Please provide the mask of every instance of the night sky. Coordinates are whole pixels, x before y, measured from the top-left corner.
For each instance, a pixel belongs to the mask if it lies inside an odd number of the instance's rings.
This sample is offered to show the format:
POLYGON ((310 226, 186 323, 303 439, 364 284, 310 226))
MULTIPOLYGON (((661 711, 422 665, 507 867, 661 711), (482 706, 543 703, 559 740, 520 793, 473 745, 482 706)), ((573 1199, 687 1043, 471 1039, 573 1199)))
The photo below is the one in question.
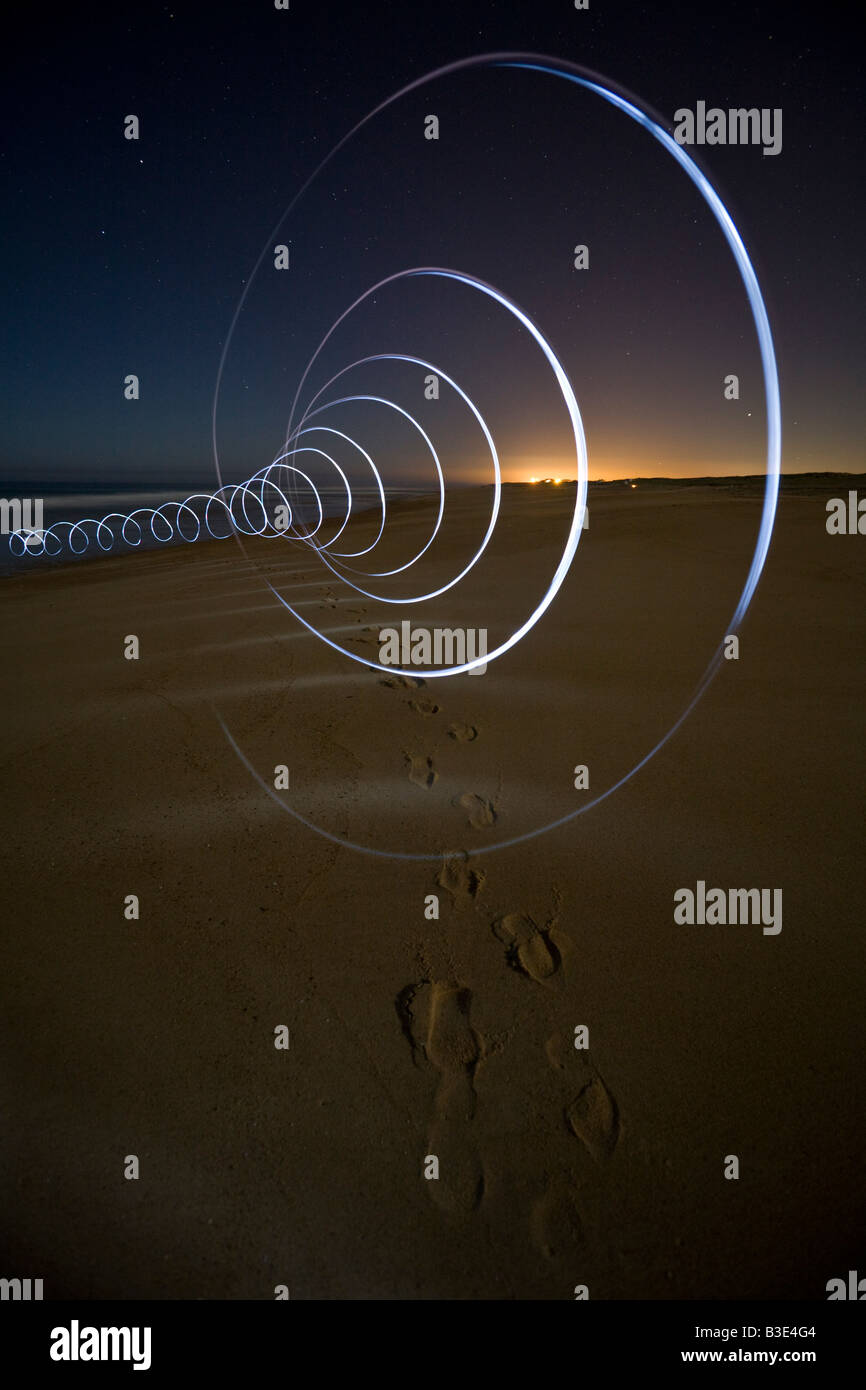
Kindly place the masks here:
MULTIPOLYGON (((582 13, 566 0, 507 5, 451 0, 432 5, 335 5, 293 0, 289 12, 248 0, 234 4, 37 9, 7 34, 3 142, 2 485, 58 488, 215 486, 210 412, 221 351, 245 282, 281 213, 324 155, 376 104, 430 69, 473 54, 506 49, 546 53, 586 65, 640 96, 672 126, 676 109, 694 105, 783 108, 783 150, 774 158, 753 146, 693 150, 730 209, 757 269, 774 333, 782 387, 784 471, 862 470, 863 107, 859 49, 846 16, 810 7, 638 5, 596 0, 582 13), (123 378, 139 375, 141 400, 124 401, 123 378), (140 117, 140 140, 123 139, 126 114, 140 117)), ((376 280, 413 265, 448 265, 494 283, 530 314, 562 358, 585 418, 591 477, 762 473, 765 459, 763 389, 752 317, 727 244, 690 182, 649 135, 597 97, 542 74, 487 67, 453 75, 401 100, 363 129, 318 177, 274 240, 291 246, 288 272, 266 258, 249 292, 227 358, 218 422, 223 475, 238 480, 269 463, 281 444, 300 374, 332 321, 376 280), (723 400, 723 376, 740 375, 740 401, 723 400), (574 270, 572 248, 589 245, 590 269, 574 270), (439 115, 440 140, 424 140, 424 117, 439 115)), ((386 288, 339 329, 310 380, 313 391, 343 366, 368 353, 405 352, 436 363, 462 381, 488 415, 508 480, 574 469, 567 420, 540 354, 495 305, 444 281, 414 280, 386 288)), ((418 370, 395 363, 369 365, 351 375, 351 387, 401 400, 438 429, 453 472, 465 480, 489 477, 480 433, 454 399, 425 404, 418 370)), ((358 402, 340 415, 402 476, 424 482, 430 467, 410 429, 378 408, 358 402)))

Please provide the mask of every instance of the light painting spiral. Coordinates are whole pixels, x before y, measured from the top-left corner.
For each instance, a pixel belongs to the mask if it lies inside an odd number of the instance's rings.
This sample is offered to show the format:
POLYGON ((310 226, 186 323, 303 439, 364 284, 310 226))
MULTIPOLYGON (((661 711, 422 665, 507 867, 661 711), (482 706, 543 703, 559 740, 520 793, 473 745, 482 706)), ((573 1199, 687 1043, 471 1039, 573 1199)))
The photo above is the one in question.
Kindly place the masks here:
MULTIPOLYGON (((405 95, 455 72, 495 66, 527 70, 567 80, 599 96, 648 132, 676 161, 704 199, 731 250, 748 299, 761 357, 766 405, 766 481, 760 526, 748 574, 724 636, 737 631, 752 599, 766 559, 775 517, 780 477, 781 423, 778 377, 770 325, 755 271, 731 215, 700 166, 644 107, 595 74, 565 61, 529 54, 494 53, 466 59, 438 69, 402 88, 370 112, 334 147, 300 189, 271 232, 243 290, 222 349, 212 409, 213 446, 218 489, 157 507, 52 525, 44 531, 22 529, 9 538, 13 553, 56 555, 65 547, 79 555, 89 547, 105 552, 119 544, 140 545, 147 527, 155 542, 235 537, 282 539, 311 548, 328 571, 350 589, 384 604, 420 604, 433 600, 467 580, 493 537, 500 509, 502 482, 498 446, 477 405, 445 368, 405 350, 373 353, 341 368, 299 408, 305 385, 324 347, 344 320, 377 292, 423 277, 443 279, 491 301, 531 338, 552 373, 569 421, 577 475, 573 510, 562 554, 540 601, 503 642, 484 655, 462 664, 424 670, 427 679, 458 675, 502 657, 524 637, 546 612, 565 580, 579 545, 586 506, 588 474, 587 446, 577 397, 564 367, 539 326, 502 290, 463 270, 423 265, 397 271, 372 285, 341 313, 322 339, 297 384, 284 442, 270 463, 239 484, 223 483, 217 439, 217 412, 227 355, 245 300, 280 227, 318 174, 363 126, 405 95), (493 486, 490 518, 474 556, 444 584, 397 598, 379 591, 382 581, 411 571, 429 549, 442 526, 448 477, 434 440, 409 412, 383 394, 353 393, 345 378, 359 368, 397 362, 436 374, 461 399, 485 443, 493 486), (391 569, 375 568, 374 552, 388 525, 388 491, 372 453, 356 438, 328 423, 328 411, 351 402, 365 402, 399 414, 419 435, 429 456, 438 505, 430 534, 409 561, 391 569), (378 500, 378 529, 372 543, 359 550, 336 549, 353 515, 353 490, 348 476, 334 456, 337 439, 363 460, 378 500), (325 541, 321 536, 326 509, 322 497, 323 478, 345 492, 345 515, 335 534, 325 541), (304 518, 311 508, 316 514, 309 526, 304 518), (357 566, 365 556, 371 569, 357 566)), ((514 845, 576 818, 623 786, 666 744, 697 703, 721 664, 723 645, 721 641, 684 712, 650 752, 610 788, 544 827, 472 851, 480 854, 514 845)), ((403 859, 438 860, 443 855, 377 850, 331 834, 298 813, 257 773, 223 722, 227 740, 267 794, 298 820, 341 846, 403 859)), ((274 598, 308 631, 352 662, 407 677, 415 673, 379 664, 342 646, 307 621, 262 573, 274 598)))

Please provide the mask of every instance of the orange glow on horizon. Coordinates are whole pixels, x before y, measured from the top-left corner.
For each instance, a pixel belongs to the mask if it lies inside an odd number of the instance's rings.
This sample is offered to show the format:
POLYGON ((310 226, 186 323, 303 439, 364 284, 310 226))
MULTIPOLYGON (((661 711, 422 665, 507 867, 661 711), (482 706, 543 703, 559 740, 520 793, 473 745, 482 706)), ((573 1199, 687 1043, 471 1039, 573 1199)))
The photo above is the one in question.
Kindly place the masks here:
MULTIPOLYGON (((747 460, 735 465, 720 465, 714 461, 699 462, 685 467, 675 458, 666 466, 660 461, 654 466, 635 459, 623 458, 612 462, 599 458, 589 470, 588 483, 621 483, 628 487, 634 482, 667 479, 676 482, 708 478, 762 477, 766 473, 763 461, 754 462, 747 460)), ((527 464, 505 464, 502 470, 502 482, 527 484, 576 484, 575 460, 550 460, 548 471, 530 473, 527 464), (557 464, 561 471, 556 473, 557 464)), ((783 469, 783 473, 804 471, 797 469, 783 469)))
MULTIPOLYGON (((710 457, 697 451, 687 459, 679 449, 650 459, 628 449, 611 453, 601 448, 589 460, 588 483, 619 483, 629 487, 632 482, 666 479, 676 482, 706 478, 761 477, 765 475, 765 458, 747 455, 735 461, 725 458, 710 457)), ((502 482, 569 485, 577 482, 577 459, 573 456, 530 452, 501 458, 502 482)), ((789 467, 782 472, 801 472, 802 467, 789 467)))

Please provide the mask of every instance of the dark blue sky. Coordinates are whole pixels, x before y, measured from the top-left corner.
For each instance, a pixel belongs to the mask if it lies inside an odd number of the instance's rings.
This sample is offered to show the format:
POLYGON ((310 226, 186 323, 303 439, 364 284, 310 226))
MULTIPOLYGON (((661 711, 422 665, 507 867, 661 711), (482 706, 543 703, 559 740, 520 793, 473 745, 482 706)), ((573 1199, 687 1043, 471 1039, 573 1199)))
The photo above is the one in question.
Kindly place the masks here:
MULTIPOLYGON (((82 6, 41 9, 7 36, 2 176, 4 229, 0 451, 5 482, 182 487, 214 480, 209 417, 218 362, 235 306, 272 225, 325 153, 374 105, 425 71, 473 53, 502 49, 544 51, 596 69, 635 92, 672 123, 675 109, 696 104, 783 108, 784 150, 773 159, 750 147, 705 150, 702 162, 737 220, 761 280, 776 340, 784 410, 783 469, 862 469, 862 349, 863 111, 856 45, 837 14, 825 34, 820 11, 733 4, 704 13, 694 4, 630 5, 594 0, 585 14, 567 4, 501 5, 452 0, 429 7, 371 3, 339 7, 294 0, 288 13, 261 3, 132 7, 87 16, 82 6), (132 371, 141 377, 141 400, 123 401, 123 378, 132 371), (122 138, 127 113, 140 116, 141 139, 122 138)), ((529 312, 561 354, 585 417, 592 476, 762 471, 764 418, 758 358, 746 302, 723 239, 689 183, 645 133, 590 95, 540 75, 492 69, 456 75, 399 103, 365 129, 318 178, 280 234, 293 254, 290 272, 263 266, 250 292, 228 357, 219 423, 226 476, 241 477, 269 463, 280 442, 299 375, 333 318, 376 279, 411 265, 449 264, 497 284, 529 312), (722 376, 739 372, 743 398, 735 405, 722 401, 722 376), (590 246, 590 271, 575 272, 569 250, 578 241, 590 246), (422 139, 426 113, 440 116, 440 141, 422 139)), ((314 383, 365 352, 411 351, 437 362, 468 383, 489 412, 508 477, 552 471, 569 457, 567 427, 543 364, 503 316, 465 291, 417 281, 383 293, 340 331, 314 383)), ((380 412, 352 406, 343 417, 408 473, 427 476, 413 443, 380 412)), ((452 403, 437 416, 464 476, 482 476, 482 440, 452 403)), ((412 401, 420 387, 402 368, 363 369, 351 385, 412 401)))

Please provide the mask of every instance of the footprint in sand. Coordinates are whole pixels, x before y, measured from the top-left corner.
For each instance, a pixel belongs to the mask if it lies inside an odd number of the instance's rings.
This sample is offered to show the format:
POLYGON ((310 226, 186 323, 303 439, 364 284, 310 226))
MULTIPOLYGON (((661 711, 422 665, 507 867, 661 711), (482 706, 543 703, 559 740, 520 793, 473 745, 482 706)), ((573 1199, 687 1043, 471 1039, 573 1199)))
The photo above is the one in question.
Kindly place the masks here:
POLYGON ((402 991, 397 1000, 397 1011, 416 1063, 421 1056, 440 1073, 427 1140, 427 1152, 439 1160, 439 1177, 425 1182, 432 1199, 446 1212, 466 1216, 478 1207, 484 1192, 484 1172, 471 1138, 470 1124, 475 1112, 476 1099, 474 1075, 484 1049, 470 1021, 471 992, 455 983, 423 981, 402 991))
POLYGON ((551 1179, 543 1195, 533 1205, 530 1216, 530 1228, 533 1241, 547 1259, 552 1259, 569 1255, 583 1242, 584 1232, 577 1192, 565 1175, 551 1179))
POLYGON ((597 1163, 601 1165, 610 1159, 619 1139, 620 1127, 618 1108, 614 1099, 598 1073, 590 1062, 589 1067, 591 1072, 565 1110, 566 1121, 573 1133, 583 1143, 597 1163))
POLYGON ((415 712, 425 717, 428 717, 439 713, 441 707, 433 701, 427 699, 409 700, 409 708, 415 712))
POLYGON ((498 815, 493 802, 476 793, 467 792, 454 800, 452 804, 463 809, 468 812, 468 823, 472 828, 481 829, 490 827, 497 821, 498 815))
POLYGON ((486 877, 486 872, 469 867, 466 856, 461 857, 453 856, 446 859, 435 880, 436 884, 450 895, 455 907, 467 906, 474 902, 482 888, 486 877))
MULTIPOLYGON (((622 1132, 618 1106, 587 1051, 575 1049, 573 1036, 557 1032, 547 1039, 545 1050, 549 1064, 561 1077, 560 1117, 568 1133, 579 1140, 595 1164, 601 1168, 611 1159, 622 1132)), ((526 913, 509 913, 492 921, 492 934, 505 946, 507 962, 520 974, 546 987, 562 985, 562 959, 573 950, 570 940, 558 927, 559 892, 554 888, 554 908, 543 927, 526 913)), ((568 1259, 585 1238, 580 1199, 571 1165, 560 1163, 549 1177, 546 1186, 530 1211, 530 1234, 535 1245, 547 1259, 568 1259)), ((556 1112, 556 1093, 550 1097, 554 1108, 550 1119, 556 1112)))
POLYGON ((413 754, 404 749, 404 757, 409 768, 408 774, 410 782, 429 791, 439 777, 433 765, 432 756, 420 754, 413 754))
MULTIPOLYGON (((587 1052, 575 1051, 572 1038, 558 1032, 547 1040, 546 1053, 551 1066, 562 1074, 563 1094, 566 1099, 561 1113, 568 1133, 579 1139, 596 1165, 603 1167, 611 1158, 622 1132, 617 1104, 587 1052)), ((574 1166, 559 1165, 530 1211, 530 1232, 534 1244, 547 1259, 570 1260, 585 1238, 580 1199, 581 1191, 576 1184, 574 1166)))
POLYGON ((424 687, 425 683, 422 678, 418 678, 399 676, 394 676, 380 680, 379 684, 390 689, 416 689, 424 687))
POLYGON ((562 947, 566 946, 566 937, 557 933, 554 940, 553 924, 549 923, 545 928, 539 927, 531 917, 516 912, 496 919, 492 924, 492 930, 497 939, 506 947, 506 959, 511 967, 538 983, 546 983, 560 971, 562 960, 562 947))
POLYGON ((365 627, 361 633, 347 637, 347 641, 354 644, 373 645, 378 645, 378 635, 376 629, 369 627, 365 627))
POLYGON ((564 1120, 571 1133, 581 1141, 597 1164, 601 1167, 610 1159, 621 1136, 621 1122, 617 1104, 593 1062, 588 1052, 575 1050, 572 1039, 563 1034, 555 1034, 546 1042, 546 1052, 550 1064, 562 1073, 567 1084, 569 1097, 563 1108, 564 1120))
POLYGON ((463 742, 470 742, 475 740, 478 736, 478 730, 476 726, 462 723, 454 723, 449 726, 447 732, 449 737, 456 741, 463 742))

